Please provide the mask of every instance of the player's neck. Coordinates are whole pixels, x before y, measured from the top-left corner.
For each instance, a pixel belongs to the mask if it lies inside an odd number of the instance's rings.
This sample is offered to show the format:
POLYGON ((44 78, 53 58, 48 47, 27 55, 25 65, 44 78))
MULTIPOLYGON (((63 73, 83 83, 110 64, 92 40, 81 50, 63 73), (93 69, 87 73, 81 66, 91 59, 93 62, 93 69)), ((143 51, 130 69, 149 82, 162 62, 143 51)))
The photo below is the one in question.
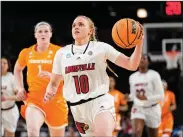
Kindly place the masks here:
POLYGON ((115 88, 109 88, 109 92, 115 90, 115 88))
POLYGON ((80 46, 87 44, 89 40, 87 37, 86 39, 82 39, 82 40, 75 41, 75 45, 80 46))
POLYGON ((1 73, 3 77, 4 76, 8 73, 6 72, 3 72, 1 73))
POLYGON ((42 44, 43 43, 37 43, 36 50, 38 52, 43 52, 47 51, 48 47, 49 47, 50 43, 46 43, 42 44))
POLYGON ((138 70, 140 71, 138 72, 142 73, 146 73, 148 70, 148 68, 142 68, 138 70))

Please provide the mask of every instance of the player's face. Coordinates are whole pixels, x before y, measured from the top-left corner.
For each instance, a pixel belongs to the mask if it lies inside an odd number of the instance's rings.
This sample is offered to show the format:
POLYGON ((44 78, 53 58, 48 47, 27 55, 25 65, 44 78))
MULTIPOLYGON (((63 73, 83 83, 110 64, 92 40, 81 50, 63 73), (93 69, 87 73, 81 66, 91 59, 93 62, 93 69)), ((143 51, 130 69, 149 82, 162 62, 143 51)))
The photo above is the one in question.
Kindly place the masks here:
POLYGON ((35 37, 37 40, 38 41, 42 43, 49 43, 52 36, 52 33, 49 26, 47 25, 42 25, 38 26, 35 32, 35 37))
POLYGON ((148 67, 149 63, 148 58, 146 55, 143 55, 140 62, 139 67, 139 68, 143 67, 142 68, 148 67))
POLYGON ((77 17, 74 21, 72 25, 72 35, 75 40, 78 41, 88 38, 89 38, 92 32, 92 30, 90 28, 88 20, 83 17, 77 17))
POLYGON ((3 73, 8 71, 8 67, 9 69, 8 64, 8 63, 7 59, 3 58, 1 60, 1 70, 3 73))
POLYGON ((114 88, 116 83, 115 82, 114 78, 110 77, 109 79, 111 81, 109 81, 110 83, 109 87, 112 88, 114 88))

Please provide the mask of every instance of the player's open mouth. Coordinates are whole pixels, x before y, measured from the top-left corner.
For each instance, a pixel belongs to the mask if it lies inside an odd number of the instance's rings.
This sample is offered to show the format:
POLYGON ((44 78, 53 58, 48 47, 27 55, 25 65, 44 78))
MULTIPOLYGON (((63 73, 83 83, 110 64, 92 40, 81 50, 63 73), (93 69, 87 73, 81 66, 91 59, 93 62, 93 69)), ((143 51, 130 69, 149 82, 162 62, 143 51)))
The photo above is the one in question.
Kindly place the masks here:
POLYGON ((45 38, 40 38, 43 40, 45 40, 45 38))
POLYGON ((80 32, 79 31, 75 31, 75 34, 79 34, 80 32))

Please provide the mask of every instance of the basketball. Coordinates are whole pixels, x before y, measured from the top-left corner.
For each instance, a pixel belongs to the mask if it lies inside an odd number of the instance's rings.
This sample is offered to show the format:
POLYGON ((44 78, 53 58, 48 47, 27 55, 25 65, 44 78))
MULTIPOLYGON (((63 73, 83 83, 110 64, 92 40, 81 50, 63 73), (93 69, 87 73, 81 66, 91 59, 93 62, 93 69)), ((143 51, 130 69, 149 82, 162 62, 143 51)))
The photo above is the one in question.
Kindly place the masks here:
POLYGON ((112 38, 116 45, 117 44, 119 47, 124 48, 132 48, 136 46, 139 42, 141 42, 143 34, 143 29, 142 25, 138 22, 132 19, 128 18, 125 18, 120 20, 115 23, 112 29, 112 38))

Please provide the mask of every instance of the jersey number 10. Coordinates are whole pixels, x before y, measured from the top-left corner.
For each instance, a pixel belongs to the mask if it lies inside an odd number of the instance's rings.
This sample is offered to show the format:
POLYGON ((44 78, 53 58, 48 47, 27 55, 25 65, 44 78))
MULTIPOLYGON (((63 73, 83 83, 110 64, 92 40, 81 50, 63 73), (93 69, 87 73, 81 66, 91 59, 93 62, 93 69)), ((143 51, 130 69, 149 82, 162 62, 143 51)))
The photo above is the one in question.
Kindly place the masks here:
POLYGON ((84 94, 85 94, 89 92, 89 87, 88 76, 86 75, 82 75, 80 76, 73 76, 75 84, 76 89, 76 93, 79 94, 83 93, 84 94))

